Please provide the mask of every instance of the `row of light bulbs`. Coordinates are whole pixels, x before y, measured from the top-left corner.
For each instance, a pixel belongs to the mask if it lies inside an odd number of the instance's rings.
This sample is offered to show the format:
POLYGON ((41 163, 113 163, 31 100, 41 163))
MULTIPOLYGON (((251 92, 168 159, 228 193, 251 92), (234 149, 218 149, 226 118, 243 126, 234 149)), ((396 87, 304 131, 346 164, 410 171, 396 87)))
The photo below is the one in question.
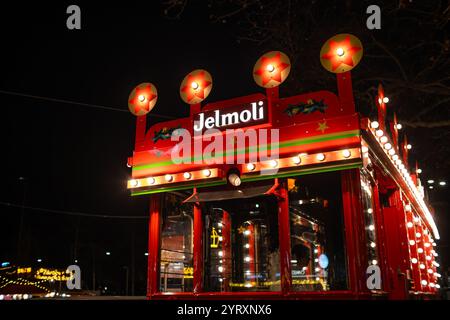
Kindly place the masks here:
MULTIPOLYGON (((132 188, 136 188, 142 186, 142 184, 141 179, 133 179, 129 181, 129 186, 132 188)), ((164 181, 167 183, 175 182, 175 177, 179 176, 175 174, 167 174, 165 175, 164 176, 164 181)), ((201 178, 208 178, 212 177, 212 173, 213 173, 211 169, 203 169, 205 170, 201 170, 201 178)), ((160 177, 147 177, 149 178, 145 178, 146 184, 149 185, 154 185, 158 184, 156 179, 160 177)), ((188 181, 192 179, 194 174, 199 172, 184 172, 183 175, 184 181, 188 181)))
MULTIPOLYGON (((204 169, 204 170, 192 172, 184 172, 182 175, 183 179, 176 179, 179 177, 181 178, 180 174, 167 174, 162 177, 150 177, 143 179, 133 179, 128 182, 130 188, 136 188, 144 186, 152 186, 164 183, 168 183, 188 181, 194 178, 198 178, 202 179, 216 177, 213 173, 213 170, 215 173, 217 169, 204 169), (162 182, 158 184, 158 180, 162 182)), ((260 162, 261 165, 272 169, 276 169, 282 167, 296 166, 301 165, 304 161, 305 157, 313 157, 316 162, 324 162, 330 155, 331 159, 337 153, 339 158, 349 159, 353 155, 352 150, 348 149, 338 151, 334 151, 327 153, 318 153, 313 155, 309 155, 304 153, 288 158, 284 158, 276 160, 274 159, 260 162)), ((257 168, 257 163, 248 163, 245 168, 246 168, 248 172, 255 172, 257 168)), ((309 159, 308 163, 311 163, 309 159)))
MULTIPOLYGON (((423 199, 424 195, 420 193, 417 187, 411 177, 409 173, 407 168, 407 164, 404 164, 390 142, 384 131, 379 128, 379 123, 376 121, 372 121, 370 125, 376 138, 379 142, 383 149, 390 157, 394 165, 402 176, 407 185, 412 192, 417 202, 420 206, 424 213, 437 239, 439 239, 439 234, 431 214, 423 199)), ((409 143, 406 149, 411 149, 412 147, 409 143)))
MULTIPOLYGON (((434 249, 430 250, 431 255, 426 255, 425 258, 426 261, 429 265, 428 270, 425 263, 419 263, 419 260, 416 258, 412 258, 411 262, 414 266, 418 266, 419 269, 424 271, 426 268, 426 272, 429 277, 435 276, 435 282, 428 281, 424 279, 420 281, 423 287, 429 286, 431 288, 435 288, 439 290, 440 286, 437 282, 441 275, 433 270, 433 267, 439 267, 439 263, 433 260, 433 257, 437 257, 438 255, 434 249)), ((415 229, 416 233, 412 232, 416 240, 411 239, 409 242, 410 246, 415 246, 417 242, 422 240, 423 234, 415 229)), ((428 235, 428 231, 426 229, 423 233, 428 236, 429 240, 423 244, 426 249, 436 245, 433 238, 428 235)), ((423 248, 420 247, 416 249, 418 254, 426 254, 423 248)), ((414 227, 414 222, 408 221, 406 226, 410 229, 414 227)), ((420 220, 418 217, 414 217, 413 220, 416 225, 420 225, 420 220)), ((408 212, 411 213, 411 207, 408 203, 405 207, 408 212)))
MULTIPOLYGON (((300 155, 294 156, 290 158, 290 162, 294 165, 298 165, 302 164, 302 157, 308 156, 306 155, 308 154, 302 153, 300 155)), ((261 162, 262 164, 274 169, 279 168, 280 164, 278 160, 272 160, 274 159, 265 162, 261 162)), ((326 153, 319 153, 315 154, 315 160, 319 162, 324 162, 327 158, 327 157, 326 153)), ((350 149, 343 149, 345 150, 341 150, 341 153, 342 157, 347 159, 351 157, 352 153, 350 149)), ((257 167, 255 163, 248 163, 246 166, 247 170, 251 172, 255 171, 257 167)), ((285 161, 287 159, 282 159, 282 161, 284 160, 285 161)))

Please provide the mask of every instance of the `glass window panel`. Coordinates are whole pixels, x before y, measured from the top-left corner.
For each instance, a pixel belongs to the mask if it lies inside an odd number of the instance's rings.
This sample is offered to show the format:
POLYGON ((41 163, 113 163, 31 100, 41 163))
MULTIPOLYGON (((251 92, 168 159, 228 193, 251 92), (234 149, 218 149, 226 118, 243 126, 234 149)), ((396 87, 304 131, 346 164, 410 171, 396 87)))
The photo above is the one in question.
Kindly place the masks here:
POLYGON ((206 239, 205 244, 205 290, 214 292, 259 291, 280 291, 280 273, 278 227, 278 208, 276 199, 272 196, 263 196, 247 199, 238 199, 209 203, 204 206, 205 228, 206 239))
POLYGON ((363 212, 365 224, 366 234, 367 253, 368 261, 368 265, 379 265, 379 259, 377 241, 376 227, 376 223, 374 215, 374 209, 373 190, 372 185, 370 181, 366 176, 362 170, 361 173, 361 183, 362 205, 363 212))
POLYGON ((187 194, 179 193, 180 194, 168 193, 163 196, 162 216, 163 220, 161 235, 160 264, 160 292, 187 292, 192 291, 193 283, 193 208, 192 204, 182 204, 182 202, 187 196, 187 194))
POLYGON ((341 172, 331 172, 293 177, 288 179, 291 243, 292 291, 314 291, 343 290, 348 288, 347 283, 346 260, 344 241, 344 226, 341 183, 341 172))

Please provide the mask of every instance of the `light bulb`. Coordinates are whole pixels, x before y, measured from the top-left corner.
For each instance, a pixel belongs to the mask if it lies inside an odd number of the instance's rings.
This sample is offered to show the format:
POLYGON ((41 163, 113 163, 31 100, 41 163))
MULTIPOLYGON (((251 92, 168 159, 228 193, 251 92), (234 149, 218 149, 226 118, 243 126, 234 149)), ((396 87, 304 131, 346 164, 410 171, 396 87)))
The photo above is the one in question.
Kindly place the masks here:
POLYGON ((151 185, 155 183, 155 179, 153 177, 149 177, 148 179, 147 177, 147 183, 151 185))
POLYGON ((269 164, 272 168, 276 168, 278 166, 278 162, 275 160, 271 160, 269 163, 269 164))
POLYGON ((255 164, 251 163, 248 163, 247 166, 247 170, 251 171, 255 170, 256 167, 255 164))
POLYGON ((339 47, 338 49, 337 47, 336 54, 340 57, 342 57, 345 53, 345 52, 343 48, 339 47))
POLYGON ((190 179, 192 175, 190 174, 192 173, 187 172, 186 171, 183 175, 185 179, 190 179))
POLYGON ((396 126, 397 130, 401 130, 402 129, 402 125, 401 124, 397 124, 396 126))
POLYGON ((318 153, 320 154, 317 154, 316 158, 318 161, 322 161, 325 160, 325 155, 322 153, 318 153))
POLYGON ((350 150, 346 149, 342 151, 342 156, 343 154, 344 158, 348 158, 352 155, 351 154, 350 150))
POLYGON ((144 102, 146 99, 147 98, 143 95, 139 95, 138 99, 140 102, 144 102))
POLYGON ((371 121, 371 126, 373 129, 377 129, 379 127, 379 123, 377 121, 373 121, 372 123, 371 121))
POLYGON ((412 258, 411 261, 414 265, 415 264, 419 261, 415 258, 412 258))
POLYGON ((296 156, 292 158, 292 160, 294 164, 299 165, 301 162, 301 158, 297 156, 296 156))
POLYGON ((199 84, 197 82, 193 81, 191 84, 192 89, 197 90, 199 88, 199 84))
POLYGON ((167 174, 165 175, 165 179, 167 182, 171 182, 173 180, 173 176, 169 174, 167 174))
POLYGON ((203 171, 203 175, 206 177, 210 177, 211 175, 211 171, 208 169, 204 169, 203 171))
POLYGON ((269 64, 266 66, 266 70, 269 72, 273 72, 275 70, 275 66, 271 64, 269 64))
POLYGON ((130 186, 133 187, 138 187, 139 185, 139 181, 135 179, 131 180, 130 181, 130 186))
POLYGON ((388 97, 384 97, 383 100, 384 103, 389 103, 389 98, 388 97))

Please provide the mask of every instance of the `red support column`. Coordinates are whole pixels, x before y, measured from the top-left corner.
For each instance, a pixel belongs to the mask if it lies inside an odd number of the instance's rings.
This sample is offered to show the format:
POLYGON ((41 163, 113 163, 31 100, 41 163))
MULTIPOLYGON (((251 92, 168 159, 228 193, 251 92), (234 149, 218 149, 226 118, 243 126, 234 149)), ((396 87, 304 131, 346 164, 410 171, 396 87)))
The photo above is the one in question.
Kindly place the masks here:
POLYGON ((367 259, 365 229, 365 224, 360 201, 361 196, 360 177, 359 169, 342 170, 342 189, 345 231, 345 238, 349 281, 350 289, 357 294, 368 292, 366 281, 367 277, 366 272, 368 264, 367 259))
POLYGON ((146 127, 146 115, 142 115, 144 116, 138 116, 136 119, 136 128, 135 145, 135 149, 138 150, 142 147, 145 141, 146 127))
POLYGON ((150 199, 150 217, 149 226, 148 263, 147 296, 150 300, 153 294, 157 293, 159 290, 159 254, 161 226, 161 217, 160 212, 161 202, 161 198, 160 194, 153 194, 150 199))
POLYGON ((203 292, 203 230, 203 220, 201 208, 199 203, 195 203, 193 208, 194 216, 194 227, 193 262, 194 273, 193 276, 193 292, 198 293, 203 292))
POLYGON ((279 210, 278 214, 279 234, 280 260, 280 264, 281 270, 280 274, 281 282, 281 290, 283 294, 287 294, 291 289, 292 280, 291 267, 291 251, 290 230, 289 207, 289 202, 287 186, 287 180, 282 180, 279 187, 278 191, 279 199, 278 204, 279 210))
POLYGON ((350 112, 355 112, 355 106, 353 94, 352 85, 351 75, 350 71, 346 71, 348 72, 340 73, 336 74, 337 78, 337 82, 338 88, 339 99, 343 108, 344 108, 350 112))
POLYGON ((409 268, 409 260, 408 239, 406 231, 404 212, 402 203, 399 191, 397 189, 391 196, 389 200, 390 206, 382 209, 384 223, 385 223, 387 251, 389 266, 389 279, 391 283, 389 294, 389 299, 408 299, 407 276, 406 272, 409 268))
POLYGON ((375 222, 377 239, 378 245, 379 265, 381 270, 382 282, 381 286, 383 291, 389 291, 390 289, 389 277, 388 268, 389 263, 388 260, 386 246, 386 237, 385 232, 384 223, 380 201, 378 185, 376 183, 373 187, 373 199, 375 222))

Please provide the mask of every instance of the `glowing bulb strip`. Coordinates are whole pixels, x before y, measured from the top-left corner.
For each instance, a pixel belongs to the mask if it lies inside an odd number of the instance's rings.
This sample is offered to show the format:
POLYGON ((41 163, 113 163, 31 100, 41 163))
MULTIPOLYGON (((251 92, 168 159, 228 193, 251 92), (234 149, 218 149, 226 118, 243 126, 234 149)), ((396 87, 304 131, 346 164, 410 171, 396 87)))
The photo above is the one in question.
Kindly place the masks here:
POLYGON ((252 166, 243 165, 241 170, 242 174, 256 173, 257 172, 268 170, 303 167, 309 165, 315 165, 339 161, 362 158, 360 148, 352 148, 350 149, 345 149, 333 151, 311 154, 299 154, 284 158, 277 159, 275 164, 274 160, 252 163, 252 166), (321 154, 325 158, 322 160, 321 154))
POLYGON ((196 171, 189 171, 190 176, 184 172, 171 174, 167 174, 149 177, 138 179, 132 179, 127 182, 127 189, 135 189, 145 187, 151 187, 164 185, 168 185, 176 183, 186 182, 196 180, 201 180, 217 178, 219 177, 219 169, 215 168, 209 168, 211 169, 204 169, 196 171), (208 170, 209 175, 205 174, 205 170, 208 170))
POLYGON ((438 229, 429 209, 425 203, 421 194, 419 190, 413 181, 407 169, 403 163, 399 159, 398 155, 393 153, 389 154, 389 150, 388 150, 383 146, 387 143, 393 144, 389 140, 383 139, 384 142, 381 142, 381 137, 384 137, 384 133, 380 132, 382 130, 378 130, 369 124, 368 129, 379 144, 385 155, 391 160, 392 164, 396 169, 399 175, 402 177, 403 181, 410 190, 414 198, 419 206, 432 230, 434 235, 436 239, 440 239, 439 233, 438 229))

